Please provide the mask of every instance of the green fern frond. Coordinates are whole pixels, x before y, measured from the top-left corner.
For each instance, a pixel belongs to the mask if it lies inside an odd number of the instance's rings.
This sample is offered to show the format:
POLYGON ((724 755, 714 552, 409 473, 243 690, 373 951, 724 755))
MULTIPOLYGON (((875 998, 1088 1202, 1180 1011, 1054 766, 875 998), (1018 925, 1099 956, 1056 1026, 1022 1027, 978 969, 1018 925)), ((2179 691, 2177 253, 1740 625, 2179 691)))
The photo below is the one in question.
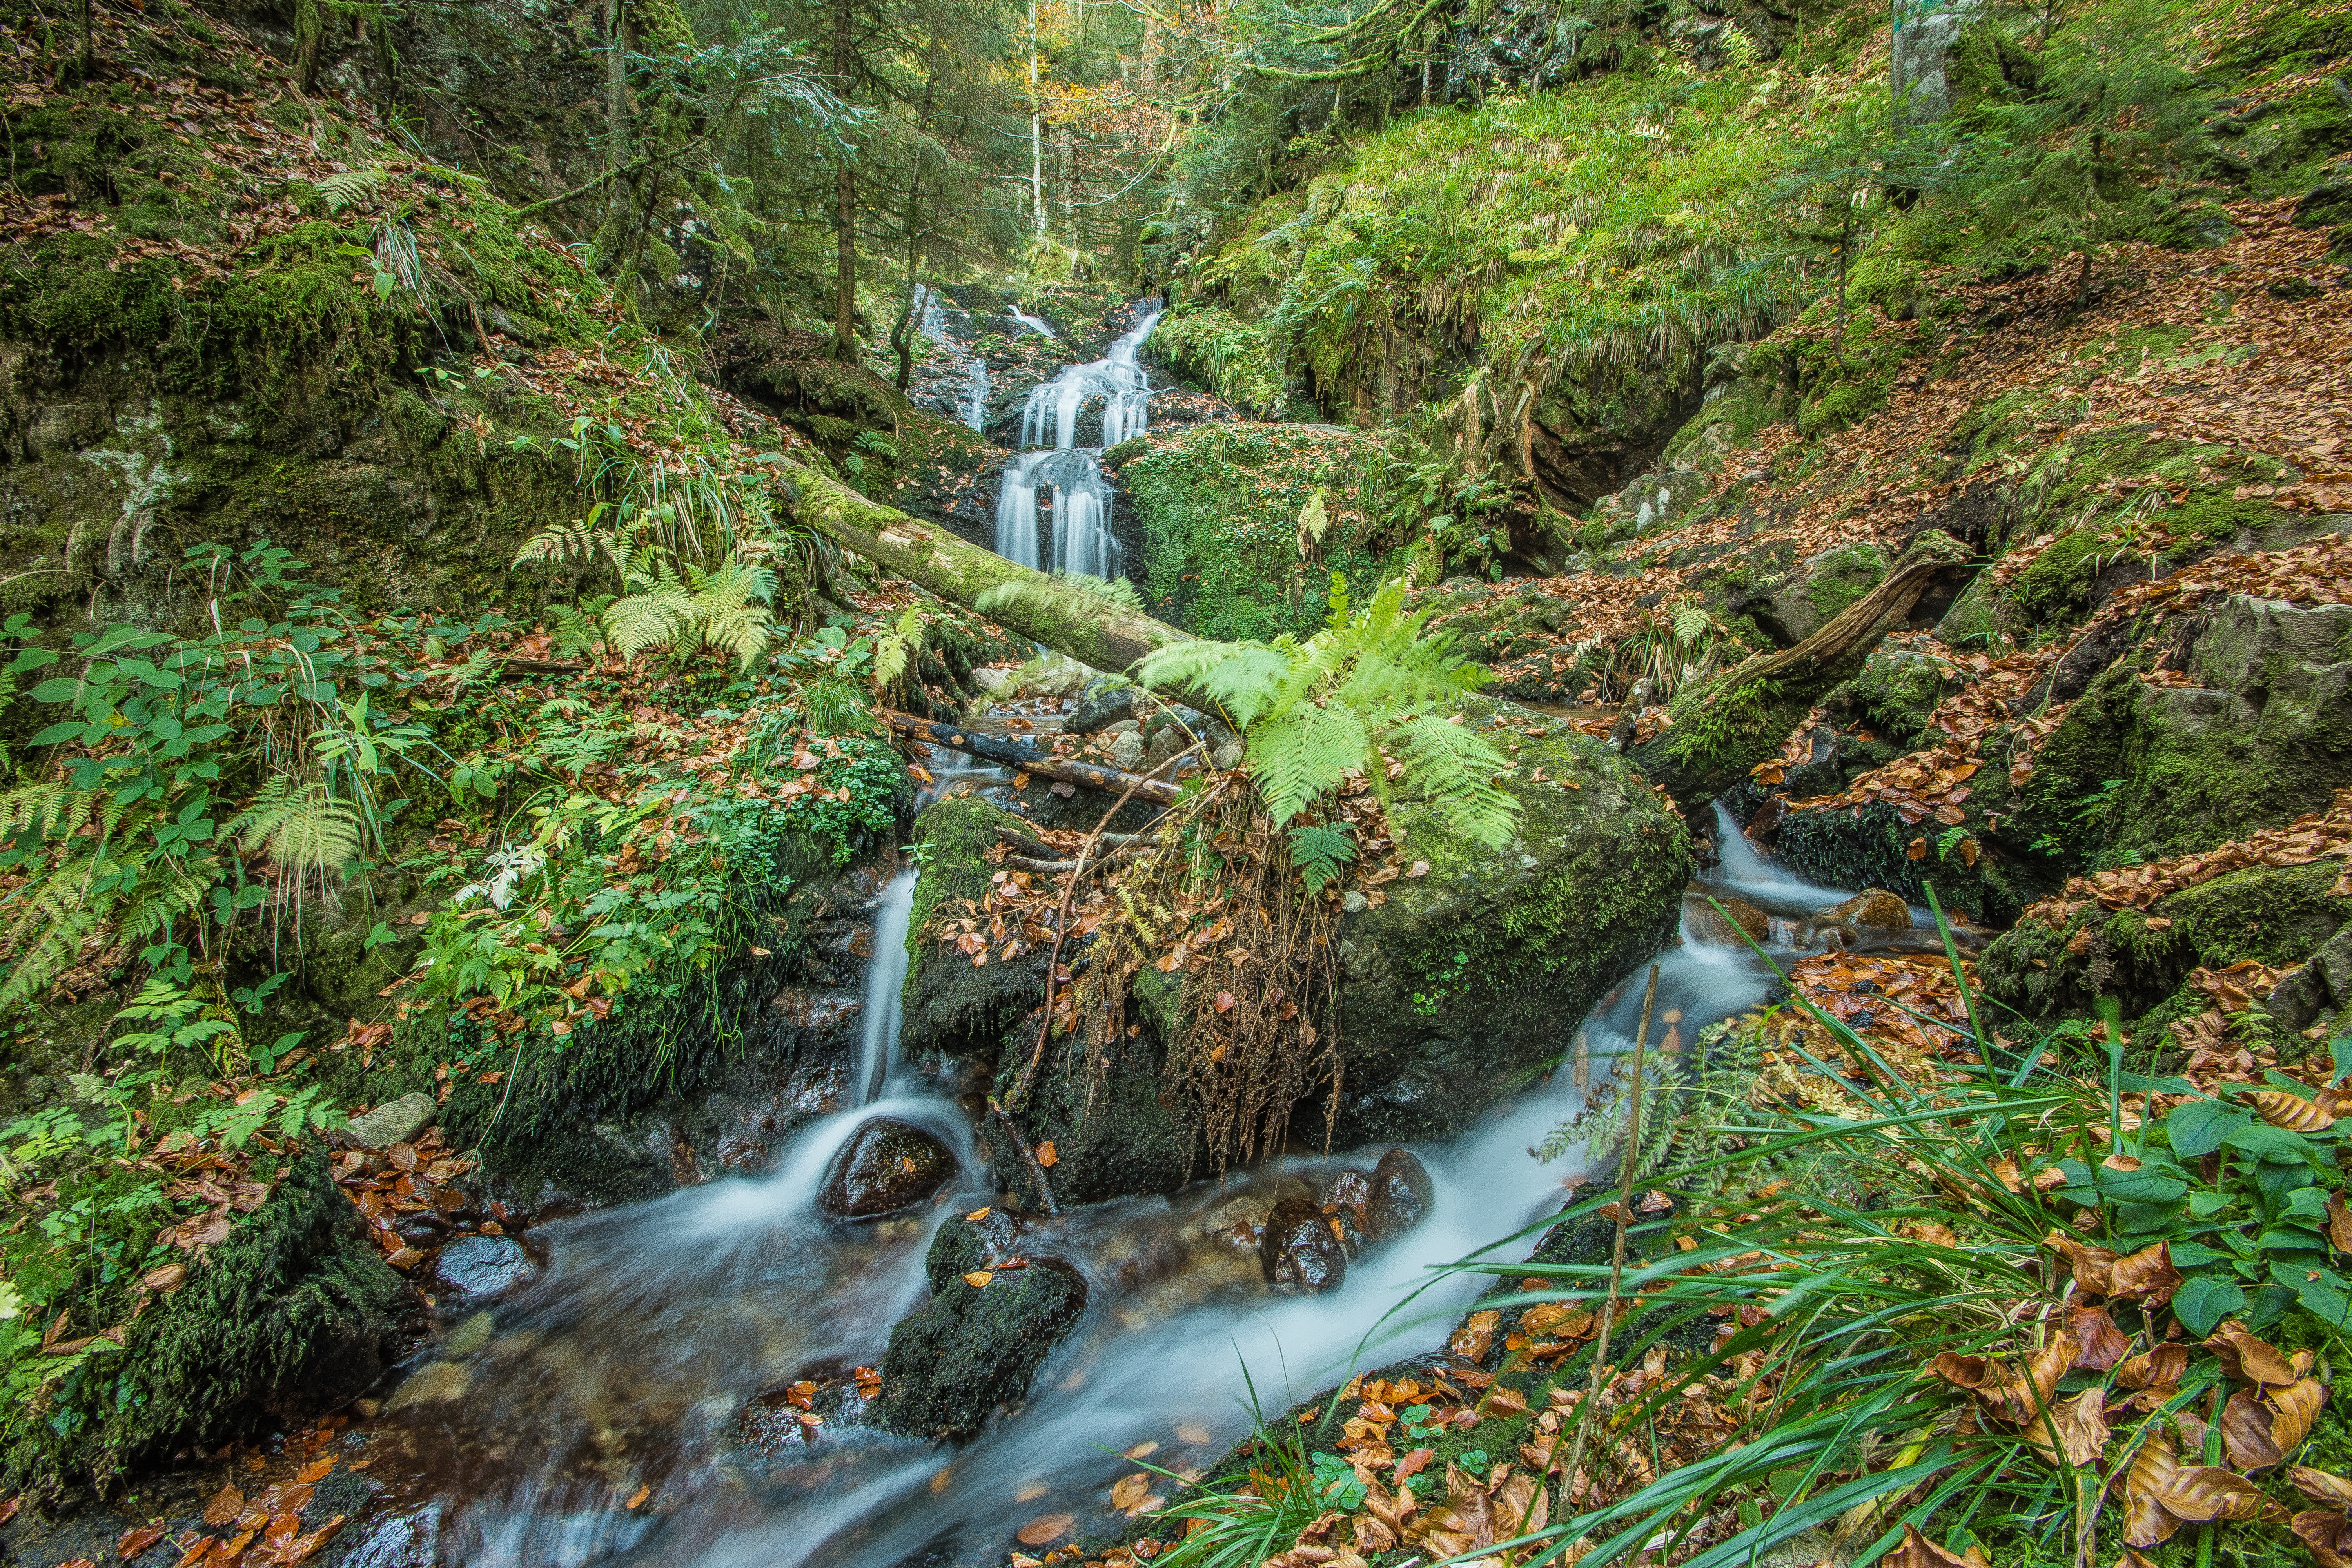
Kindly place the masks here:
POLYGON ((601 548, 609 552, 614 542, 611 533, 577 520, 571 522, 551 525, 525 542, 517 553, 513 564, 519 566, 533 561, 558 562, 572 558, 592 558, 601 548))
POLYGON ((1351 837, 1344 827, 1331 825, 1314 825, 1292 829, 1289 834, 1291 860, 1300 872, 1309 894, 1318 892, 1339 875, 1341 866, 1357 858, 1351 837))
POLYGON ((1280 826, 1323 795, 1337 790, 1349 769, 1363 765, 1370 741, 1361 716, 1343 706, 1318 707, 1309 704, 1251 727, 1247 742, 1247 760, 1276 826, 1280 826))
POLYGON ((337 870, 360 856, 362 834, 358 814, 351 805, 334 797, 320 781, 296 786, 285 774, 271 776, 245 810, 228 823, 226 831, 247 854, 262 849, 278 865, 301 873, 337 870))
POLYGON ((367 167, 336 173, 316 182, 315 186, 331 214, 360 204, 390 178, 390 171, 381 166, 372 165, 367 167))

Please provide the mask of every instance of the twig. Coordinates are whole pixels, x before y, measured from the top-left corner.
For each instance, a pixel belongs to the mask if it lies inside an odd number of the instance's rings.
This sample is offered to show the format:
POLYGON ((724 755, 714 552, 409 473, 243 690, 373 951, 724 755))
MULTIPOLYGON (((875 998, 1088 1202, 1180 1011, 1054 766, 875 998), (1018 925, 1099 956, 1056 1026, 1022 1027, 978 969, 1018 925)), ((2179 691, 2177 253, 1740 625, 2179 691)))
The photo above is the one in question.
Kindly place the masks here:
POLYGON ((1059 1211, 1043 1166, 1005 1109, 992 1098, 989 1101, 990 1110, 1029 1168, 1037 1184, 1045 1210, 1048 1215, 1057 1217, 1059 1211))
POLYGON ((1633 1193, 1638 1176, 1641 1110, 1647 1036, 1658 984, 1659 966, 1654 963, 1650 969, 1633 1053, 1626 1137, 1622 1161, 1623 1176, 1615 1215, 1612 1261, 1608 1297, 1596 1342, 1589 1388, 1578 1407, 1576 1438, 1562 1480, 1562 1513, 1567 1511, 1586 1450, 1593 1415, 1601 1389, 1613 1321, 1619 1302, 1633 1193))

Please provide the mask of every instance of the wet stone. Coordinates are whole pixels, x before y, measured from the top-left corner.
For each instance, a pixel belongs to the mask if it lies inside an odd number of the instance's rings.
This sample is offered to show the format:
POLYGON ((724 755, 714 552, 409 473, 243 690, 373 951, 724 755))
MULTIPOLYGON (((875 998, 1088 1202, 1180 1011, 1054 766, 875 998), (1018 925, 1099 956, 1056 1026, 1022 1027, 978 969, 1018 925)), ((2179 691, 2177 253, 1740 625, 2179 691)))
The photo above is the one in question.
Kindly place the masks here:
POLYGON ((883 1116, 865 1122, 836 1154, 826 1176, 820 1203, 826 1213, 842 1218, 861 1219, 893 1214, 921 1204, 957 1178, 955 1155, 934 1134, 910 1122, 883 1116))
POLYGON ((462 1236, 443 1248, 435 1262, 433 1279, 436 1294, 467 1299, 495 1296, 530 1279, 540 1271, 537 1264, 515 1237, 462 1236))
POLYGON ((1265 1279, 1278 1289, 1311 1294, 1334 1289, 1344 1280, 1347 1260, 1341 1239, 1317 1205, 1303 1199, 1288 1198, 1279 1202, 1268 1215, 1260 1242, 1259 1258, 1265 1279))
POLYGON ((1879 889, 1867 889, 1854 898, 1823 910, 1814 918, 1821 923, 1843 925, 1857 931, 1900 932, 1911 930, 1912 922, 1908 903, 1896 894, 1879 889))
POLYGON ((1744 947, 1749 938, 1761 944, 1769 938, 1769 917, 1757 906, 1741 900, 1730 898, 1696 898, 1686 900, 1685 908, 1687 929, 1692 939, 1707 945, 1744 947))
POLYGON ((1367 1239, 1375 1243, 1387 1241, 1415 1226, 1427 1214, 1434 1202, 1434 1185, 1424 1166, 1410 1151, 1393 1147, 1381 1157, 1370 1179, 1370 1194, 1365 1205, 1367 1239))
POLYGON ((1112 684, 1107 681, 1098 681, 1088 688, 1076 707, 1065 720, 1064 730, 1079 734, 1095 733, 1119 721, 1131 719, 1141 689, 1129 683, 1112 684))
POLYGON ((431 1095, 419 1091, 404 1095, 349 1121, 343 1133, 359 1146, 370 1149, 385 1149, 412 1138, 434 1121, 437 1106, 431 1095))

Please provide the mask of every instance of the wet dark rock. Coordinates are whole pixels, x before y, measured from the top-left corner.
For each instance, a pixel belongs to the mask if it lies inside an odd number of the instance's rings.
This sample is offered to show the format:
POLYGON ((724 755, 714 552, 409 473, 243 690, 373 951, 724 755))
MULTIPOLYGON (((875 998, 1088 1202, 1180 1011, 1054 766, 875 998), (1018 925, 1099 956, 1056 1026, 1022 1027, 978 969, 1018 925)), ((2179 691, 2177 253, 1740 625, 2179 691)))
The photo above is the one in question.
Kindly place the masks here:
POLYGON ((1260 1242, 1259 1258, 1266 1279, 1276 1287, 1304 1293, 1318 1293, 1337 1287, 1345 1279, 1347 1258, 1339 1237, 1318 1206, 1304 1199, 1287 1198, 1276 1205, 1266 1218, 1260 1242))
POLYGON ((435 1262, 433 1280, 437 1295, 469 1300, 495 1296, 525 1282, 539 1273, 539 1267, 518 1239, 511 1236, 462 1236, 443 1247, 435 1262))
POLYGON ((1897 932, 1910 931, 1912 922, 1908 903, 1902 897, 1881 889, 1867 889, 1854 898, 1821 911, 1815 918, 1818 923, 1844 926, 1858 931, 1897 932))
POLYGON ((1068 732, 1083 734, 1097 733, 1117 722, 1134 719, 1141 689, 1130 683, 1098 679, 1088 686, 1075 709, 1065 718, 1064 730, 1068 732))
POLYGON ((842 1218, 863 1219, 896 1213, 922 1203, 955 1179, 958 1173, 954 1154, 938 1137, 920 1126, 893 1118, 878 1117, 863 1123, 835 1156, 828 1171, 820 1200, 824 1212, 842 1218))
POLYGON ((872 1411, 878 1423, 903 1435, 938 1440, 962 1440, 976 1435, 998 1409, 1021 1403, 1038 1367, 1085 1312, 1087 1287, 1076 1269, 1058 1258, 1027 1257, 1019 1250, 1033 1229, 1027 1219, 993 1207, 977 1222, 959 1215, 941 1226, 925 1259, 932 1299, 893 1328, 881 1366, 882 1384, 872 1411))
POLYGON ((1434 1185, 1423 1164, 1408 1149, 1391 1148, 1381 1157, 1370 1181, 1370 1192, 1365 1207, 1367 1238, 1376 1243, 1391 1239, 1419 1224, 1434 1203, 1434 1185))

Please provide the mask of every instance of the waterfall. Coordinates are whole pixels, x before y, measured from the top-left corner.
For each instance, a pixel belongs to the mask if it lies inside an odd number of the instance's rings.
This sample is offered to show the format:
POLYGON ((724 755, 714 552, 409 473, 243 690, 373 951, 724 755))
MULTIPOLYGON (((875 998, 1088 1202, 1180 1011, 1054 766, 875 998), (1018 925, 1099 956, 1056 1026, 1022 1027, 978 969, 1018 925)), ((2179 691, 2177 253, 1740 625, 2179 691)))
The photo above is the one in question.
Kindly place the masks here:
POLYGON ((1099 463, 1099 452, 1147 430, 1150 389, 1138 353, 1160 317, 1154 310, 1112 343, 1103 359, 1067 365, 1056 377, 1032 389, 1023 407, 1021 442, 1025 450, 1004 467, 997 516, 996 552, 1017 563, 1110 578, 1123 571, 1122 552, 1111 529, 1113 496, 1099 463), (1100 403, 1102 428, 1098 446, 1078 447, 1077 427, 1088 404, 1100 403), (1040 549, 1036 520, 1038 492, 1051 489, 1051 551, 1040 549))
POLYGON ((947 322, 945 297, 928 285, 916 285, 917 329, 935 345, 940 359, 957 368, 948 373, 950 378, 958 377, 954 410, 962 422, 976 432, 982 430, 992 384, 984 360, 951 332, 947 322))
POLYGON ((910 868, 897 874, 886 887, 875 911, 869 956, 865 979, 863 1028, 855 1103, 861 1106, 878 1100, 897 1073, 896 1047, 902 1019, 901 991, 908 966, 907 938, 918 871, 910 868))

